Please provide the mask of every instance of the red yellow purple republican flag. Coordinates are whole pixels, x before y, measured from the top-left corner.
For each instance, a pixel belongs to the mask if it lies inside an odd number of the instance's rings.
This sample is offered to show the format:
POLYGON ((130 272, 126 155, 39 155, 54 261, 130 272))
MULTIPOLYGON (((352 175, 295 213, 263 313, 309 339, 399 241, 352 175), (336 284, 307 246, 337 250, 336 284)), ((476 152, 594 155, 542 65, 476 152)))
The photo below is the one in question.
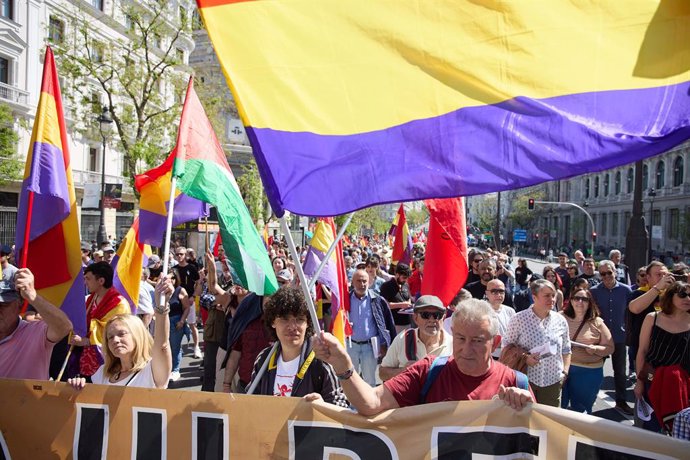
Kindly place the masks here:
MULTIPOLYGON (((172 179, 172 169, 176 153, 174 148, 163 164, 135 177, 135 188, 140 192, 140 207, 138 237, 139 241, 155 247, 162 247, 166 227, 172 179)), ((187 195, 176 189, 175 194, 172 225, 175 226, 204 217, 209 216, 209 205, 187 195)))
POLYGON ((272 208, 280 217, 286 209, 300 215, 323 216, 337 215, 376 204, 473 195, 523 187, 607 169, 662 153, 690 138, 690 2, 651 0, 423 0, 197 0, 202 18, 238 106, 272 208))
POLYGON ((80 233, 76 209, 76 199, 71 169, 67 133, 64 119, 60 89, 52 48, 47 47, 45 57, 40 96, 22 183, 17 219, 16 252, 18 256, 27 251, 27 266, 35 276, 35 285, 40 295, 65 312, 72 322, 75 334, 84 335, 86 331, 85 291, 82 272, 80 233), (27 228, 29 233, 28 246, 24 245, 27 228))
POLYGON ((137 217, 120 245, 116 254, 111 263, 114 272, 113 285, 116 289, 128 302, 133 313, 135 315, 138 304, 142 274, 142 270, 152 252, 150 246, 142 242, 140 238, 140 218, 137 217))
POLYGON ((410 264, 412 257, 412 240, 406 220, 403 203, 401 204, 393 222, 391 229, 394 239, 391 260, 393 264, 403 263, 410 264))

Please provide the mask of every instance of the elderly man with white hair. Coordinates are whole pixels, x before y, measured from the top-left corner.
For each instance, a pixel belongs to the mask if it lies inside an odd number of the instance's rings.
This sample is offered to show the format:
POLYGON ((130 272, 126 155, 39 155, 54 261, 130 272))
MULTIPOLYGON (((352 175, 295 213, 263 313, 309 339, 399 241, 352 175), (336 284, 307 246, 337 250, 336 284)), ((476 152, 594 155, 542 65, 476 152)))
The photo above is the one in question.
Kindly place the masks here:
POLYGON ((631 284, 629 273, 629 269, 626 264, 621 263, 622 256, 621 251, 617 249, 612 249, 609 254, 609 259, 614 263, 617 281, 624 284, 629 285, 631 284))
POLYGON ((616 397, 616 408, 627 415, 632 415, 633 411, 626 401, 626 321, 625 317, 629 297, 632 291, 628 285, 620 282, 616 278, 616 264, 610 260, 602 260, 599 264, 599 272, 602 282, 590 290, 600 310, 601 316, 611 333, 615 347, 612 356, 612 365, 614 373, 614 382, 616 397))
POLYGON ((428 356, 412 365, 382 385, 372 388, 357 373, 349 356, 336 338, 325 332, 313 342, 316 358, 332 365, 349 401, 361 415, 371 416, 389 409, 443 401, 480 400, 489 400, 497 396, 507 404, 518 410, 534 400, 528 388, 525 376, 492 359, 491 354, 501 340, 498 334, 498 321, 490 306, 485 300, 469 299, 452 315, 453 345, 452 355, 446 359, 428 356))

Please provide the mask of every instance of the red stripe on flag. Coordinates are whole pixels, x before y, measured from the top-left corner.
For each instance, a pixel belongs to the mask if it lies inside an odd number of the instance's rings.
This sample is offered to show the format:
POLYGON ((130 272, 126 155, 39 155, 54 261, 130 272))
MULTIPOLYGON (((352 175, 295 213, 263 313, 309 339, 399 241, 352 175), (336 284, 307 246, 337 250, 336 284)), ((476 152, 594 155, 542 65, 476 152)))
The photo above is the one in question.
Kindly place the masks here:
POLYGON ((231 4, 237 3, 241 3, 253 1, 259 1, 257 0, 197 0, 197 4, 199 8, 206 8, 231 4))
POLYGON ((32 272, 35 278, 35 289, 41 289, 51 287, 70 281, 71 277, 68 268, 66 249, 62 223, 59 223, 41 235, 31 241, 28 253, 27 266, 32 272))

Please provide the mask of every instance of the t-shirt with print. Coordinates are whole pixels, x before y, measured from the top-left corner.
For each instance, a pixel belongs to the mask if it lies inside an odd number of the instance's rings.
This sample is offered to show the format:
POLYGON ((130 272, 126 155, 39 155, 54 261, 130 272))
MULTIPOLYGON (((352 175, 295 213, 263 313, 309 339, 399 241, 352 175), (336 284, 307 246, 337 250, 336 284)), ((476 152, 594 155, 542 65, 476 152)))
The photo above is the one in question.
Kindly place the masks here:
POLYGON ((298 371, 300 355, 289 361, 284 361, 280 355, 277 361, 277 366, 274 384, 273 393, 274 396, 280 396, 289 397, 291 394, 295 377, 298 371))
MULTIPOLYGON (((501 384, 510 387, 516 386, 516 372, 497 361, 491 360, 489 370, 482 376, 470 376, 461 372, 451 356, 443 369, 439 372, 426 397, 425 402, 430 403, 446 401, 479 400, 491 400, 498 392, 501 384)), ((436 356, 429 355, 388 381, 384 382, 385 387, 391 392, 400 407, 414 406, 420 403, 420 395, 432 363, 436 356)))

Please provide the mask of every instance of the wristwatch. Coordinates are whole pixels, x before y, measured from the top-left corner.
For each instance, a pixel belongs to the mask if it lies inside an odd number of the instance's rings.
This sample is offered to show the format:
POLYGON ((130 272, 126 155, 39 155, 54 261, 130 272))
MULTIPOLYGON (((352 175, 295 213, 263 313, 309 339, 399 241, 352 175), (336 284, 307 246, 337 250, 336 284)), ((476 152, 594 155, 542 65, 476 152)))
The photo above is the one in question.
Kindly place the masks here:
POLYGON ((351 367, 341 374, 336 374, 336 377, 341 381, 350 379, 354 373, 354 367, 351 366, 351 367))

